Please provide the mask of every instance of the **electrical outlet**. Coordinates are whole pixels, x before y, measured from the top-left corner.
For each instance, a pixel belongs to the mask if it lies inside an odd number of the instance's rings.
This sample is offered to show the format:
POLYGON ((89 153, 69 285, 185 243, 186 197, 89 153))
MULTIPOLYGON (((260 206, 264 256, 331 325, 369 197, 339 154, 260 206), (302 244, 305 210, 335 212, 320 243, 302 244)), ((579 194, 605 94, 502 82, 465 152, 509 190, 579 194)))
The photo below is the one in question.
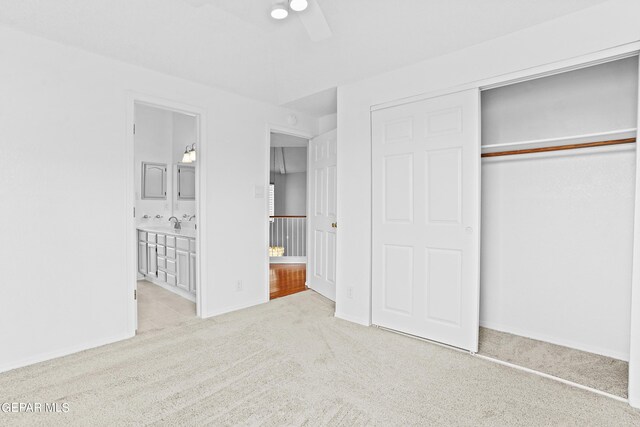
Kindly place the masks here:
POLYGON ((352 286, 348 286, 346 290, 346 294, 347 298, 352 299, 353 297, 353 288, 352 286))
POLYGON ((243 284, 242 280, 238 280, 236 283, 236 292, 241 292, 243 289, 243 284))

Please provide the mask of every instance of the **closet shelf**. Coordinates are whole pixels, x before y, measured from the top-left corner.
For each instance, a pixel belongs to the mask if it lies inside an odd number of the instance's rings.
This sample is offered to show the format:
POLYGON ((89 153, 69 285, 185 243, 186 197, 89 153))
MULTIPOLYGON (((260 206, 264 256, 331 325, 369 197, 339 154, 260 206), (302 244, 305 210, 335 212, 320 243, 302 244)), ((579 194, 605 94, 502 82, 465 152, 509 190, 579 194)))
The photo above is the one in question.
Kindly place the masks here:
POLYGON ((552 138, 541 139, 502 143, 482 145, 481 149, 490 149, 523 146, 531 145, 532 146, 545 146, 545 144, 560 142, 569 142, 576 144, 587 142, 595 142, 602 138, 602 140, 614 140, 632 138, 636 136, 637 128, 628 128, 602 132, 567 136, 552 138))
POLYGON ((623 139, 592 142, 551 146, 504 151, 484 153, 480 157, 493 157, 526 154, 547 152, 568 150, 577 149, 598 147, 634 143, 636 142, 636 138, 627 138, 623 139))

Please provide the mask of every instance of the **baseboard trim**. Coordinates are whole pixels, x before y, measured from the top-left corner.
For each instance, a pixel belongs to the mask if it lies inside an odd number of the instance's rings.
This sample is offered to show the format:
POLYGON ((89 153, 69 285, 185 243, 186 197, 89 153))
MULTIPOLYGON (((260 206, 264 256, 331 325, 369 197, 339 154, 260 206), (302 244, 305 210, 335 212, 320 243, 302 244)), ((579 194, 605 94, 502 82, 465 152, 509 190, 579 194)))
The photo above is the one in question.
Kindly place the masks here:
POLYGON ((377 326, 380 329, 432 344, 455 351, 468 354, 473 357, 475 357, 494 363, 542 377, 593 393, 625 403, 630 404, 628 399, 606 392, 577 383, 535 370, 518 365, 478 353, 469 352, 469 351, 446 344, 420 337, 408 334, 395 330, 377 326))
POLYGON ((362 319, 354 316, 343 314, 345 313, 340 313, 336 311, 334 314, 334 317, 347 321, 361 325, 366 326, 371 326, 371 322, 362 319))
POLYGON ((629 358, 629 354, 624 354, 619 352, 601 348, 596 346, 586 345, 568 340, 560 339, 555 337, 528 331, 517 328, 507 326, 497 323, 492 322, 480 321, 480 326, 498 331, 516 335, 553 344, 600 355, 628 362, 629 358))
POLYGON ((214 310, 211 312, 207 312, 203 318, 213 317, 252 307, 269 302, 268 300, 264 301, 263 299, 259 299, 251 302, 238 304, 238 305, 226 307, 221 309, 214 310))
POLYGON ((536 375, 562 383, 574 387, 607 397, 621 402, 629 404, 629 400, 625 398, 587 386, 542 372, 528 368, 488 356, 476 353, 472 355, 474 356, 490 362, 508 367, 536 375))
POLYGON ((7 372, 16 369, 59 358, 83 351, 99 347, 117 342, 134 337, 136 333, 124 333, 93 341, 78 345, 72 346, 57 350, 40 354, 35 356, 26 358, 19 361, 0 366, 0 373, 7 372))

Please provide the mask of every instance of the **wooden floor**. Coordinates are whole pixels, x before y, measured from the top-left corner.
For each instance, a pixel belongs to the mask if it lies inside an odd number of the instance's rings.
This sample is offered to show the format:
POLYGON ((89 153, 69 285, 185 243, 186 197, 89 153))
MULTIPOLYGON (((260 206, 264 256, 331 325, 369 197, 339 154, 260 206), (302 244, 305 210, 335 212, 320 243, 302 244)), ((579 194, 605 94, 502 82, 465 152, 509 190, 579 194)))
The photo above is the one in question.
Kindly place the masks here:
POLYGON ((273 299, 289 295, 306 290, 307 288, 305 284, 306 278, 306 264, 270 264, 270 299, 273 299))

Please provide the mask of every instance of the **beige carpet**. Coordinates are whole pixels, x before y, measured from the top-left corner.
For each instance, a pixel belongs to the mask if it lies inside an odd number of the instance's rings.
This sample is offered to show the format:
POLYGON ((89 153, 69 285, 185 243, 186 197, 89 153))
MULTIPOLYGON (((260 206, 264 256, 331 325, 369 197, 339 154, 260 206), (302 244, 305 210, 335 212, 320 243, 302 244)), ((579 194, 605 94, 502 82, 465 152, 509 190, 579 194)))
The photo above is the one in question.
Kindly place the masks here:
POLYGON ((628 394, 628 363, 623 361, 519 336, 480 327, 480 340, 479 353, 488 356, 542 372, 619 396, 626 398, 628 394))
POLYGON ((141 334, 133 339, 0 375, 0 388, 4 401, 68 402, 71 410, 66 414, 0 414, 0 424, 21 425, 304 425, 351 425, 542 426, 554 425, 597 426, 640 425, 640 413, 624 403, 452 350, 374 328, 363 327, 332 317, 333 305, 310 290, 259 306, 204 321, 196 320, 174 328, 141 334))

